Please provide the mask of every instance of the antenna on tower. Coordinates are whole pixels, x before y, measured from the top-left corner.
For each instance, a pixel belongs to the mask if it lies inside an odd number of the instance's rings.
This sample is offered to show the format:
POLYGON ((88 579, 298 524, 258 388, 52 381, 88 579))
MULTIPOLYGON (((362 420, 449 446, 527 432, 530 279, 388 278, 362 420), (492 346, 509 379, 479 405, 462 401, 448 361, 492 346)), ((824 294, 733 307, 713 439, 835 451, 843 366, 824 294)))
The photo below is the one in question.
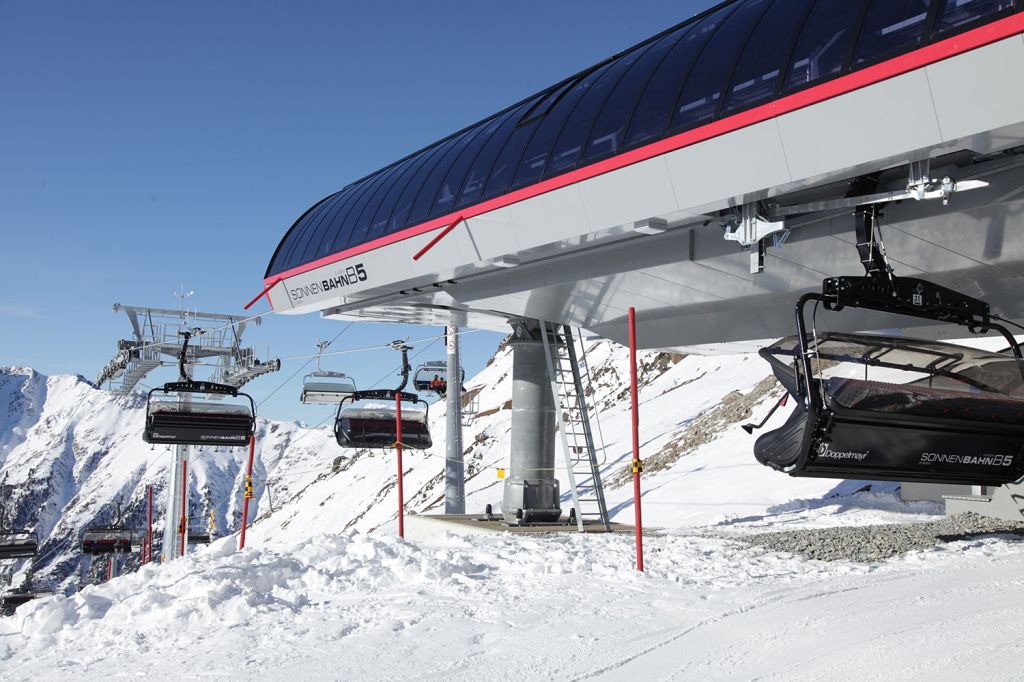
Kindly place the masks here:
POLYGON ((189 290, 187 293, 184 289, 184 285, 182 284, 178 292, 172 292, 173 296, 179 299, 179 308, 180 316, 185 327, 188 328, 187 319, 187 307, 185 303, 186 300, 194 295, 194 290, 189 290))

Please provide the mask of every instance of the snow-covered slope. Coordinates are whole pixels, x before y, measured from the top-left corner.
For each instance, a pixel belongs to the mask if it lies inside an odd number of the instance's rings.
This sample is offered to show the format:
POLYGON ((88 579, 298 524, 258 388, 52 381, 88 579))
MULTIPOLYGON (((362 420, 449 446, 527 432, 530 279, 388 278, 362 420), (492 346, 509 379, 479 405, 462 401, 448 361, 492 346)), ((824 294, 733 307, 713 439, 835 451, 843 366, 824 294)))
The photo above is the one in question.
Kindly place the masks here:
MULTIPOLYGON (((171 564, 151 566, 79 591, 77 537, 85 524, 110 520, 118 500, 125 501, 128 522, 141 526, 145 484, 155 485, 160 515, 169 450, 141 444, 142 397, 113 398, 75 377, 44 377, 24 367, 0 370, 0 405, 7 405, 0 435, 0 504, 20 526, 34 528, 45 541, 36 576, 57 580, 67 594, 31 602, 0 622, 0 677, 7 679, 98 679, 122 672, 279 679, 690 679, 823 679, 865 674, 894 678, 984 669, 988 677, 1012 679, 1019 669, 1020 635, 997 625, 1024 616, 1019 575, 1024 566, 1024 545, 1009 536, 969 539, 876 563, 821 562, 747 546, 741 536, 761 531, 933 520, 943 514, 940 505, 900 502, 891 485, 857 493, 864 483, 790 478, 756 464, 742 423, 763 416, 780 390, 756 356, 672 356, 654 352, 640 354, 644 521, 663 530, 645 538, 647 574, 634 573, 632 536, 590 535, 440 537, 420 544, 394 537, 397 507, 395 458, 388 451, 341 451, 328 428, 260 420, 256 470, 256 517, 243 553, 232 535, 171 564), (956 631, 954 650, 930 633, 956 631)), ((480 405, 465 430, 468 511, 502 500, 497 470, 508 462, 512 351, 504 346, 466 388, 480 405)), ((587 351, 606 449, 603 473, 614 519, 633 521, 626 349, 592 341, 587 351)), ((238 529, 243 451, 206 449, 193 455, 193 514, 203 517, 212 508, 221 535, 238 529)), ((443 507, 444 404, 430 408, 434 449, 404 456, 407 513, 430 513, 443 507)))
MULTIPOLYGON (((152 484, 157 511, 156 536, 162 528, 166 474, 171 458, 169 447, 147 445, 141 440, 146 398, 138 394, 117 398, 74 376, 45 376, 25 367, 0 367, 0 505, 8 527, 34 530, 40 541, 40 555, 33 561, 3 562, 3 577, 19 583, 30 563, 34 565, 36 579, 67 591, 88 580, 78 549, 81 534, 89 525, 115 522, 121 504, 124 523, 135 528, 145 527, 145 487, 152 484)), ((245 450, 206 448, 194 453, 190 468, 191 491, 190 508, 197 525, 203 525, 212 509, 219 534, 237 529, 240 517, 240 486, 246 454, 245 450)), ((260 421, 258 435, 258 473, 275 464, 292 440, 304 434, 298 426, 260 421)), ((306 443, 316 443, 315 434, 306 443)))
POLYGON ((1002 538, 958 542, 880 564, 826 563, 771 553, 722 539, 669 535, 648 538, 648 572, 632 572, 632 537, 591 535, 442 537, 428 543, 402 542, 392 534, 347 532, 235 551, 230 537, 185 560, 156 565, 76 594, 28 603, 13 618, 0 619, 0 676, 7 680, 98 680, 124 674, 179 679, 210 677, 238 680, 625 680, 1020 679, 1021 635, 1015 625, 1024 614, 1024 550, 1002 538))
MULTIPOLYGON (((138 529, 144 525, 146 485, 154 486, 157 542, 161 535, 170 447, 145 445, 140 439, 145 401, 140 394, 117 398, 74 376, 45 377, 26 367, 0 368, 0 405, 6 408, 0 430, 0 504, 11 527, 34 529, 41 541, 41 555, 33 562, 7 562, 2 569, 17 584, 32 563, 36 577, 69 592, 90 579, 77 550, 82 531, 91 524, 114 522, 120 503, 125 523, 138 529)), ((641 354, 641 398, 646 517, 655 526, 703 523, 726 515, 754 513, 796 497, 816 497, 834 487, 830 482, 788 479, 756 464, 750 456, 750 437, 735 425, 751 417, 778 389, 756 356, 683 357, 651 352, 641 354)), ((392 452, 341 450, 334 442, 329 423, 318 428, 260 419, 257 439, 253 539, 294 540, 320 531, 390 529, 397 515, 396 469, 392 452)), ((496 473, 508 464, 512 350, 503 345, 484 370, 467 382, 467 393, 479 406, 465 428, 468 511, 482 511, 487 503, 500 508, 502 484, 496 473)), ((592 396, 606 447, 603 456, 609 506, 615 518, 632 519, 632 496, 625 465, 630 456, 627 350, 612 343, 588 342, 587 357, 594 380, 592 396)), ((190 513, 200 527, 213 511, 217 536, 239 528, 244 449, 194 448, 189 468, 191 484, 190 513)), ((443 506, 444 402, 430 409, 435 446, 426 452, 407 452, 404 460, 407 511, 434 512, 443 506)), ((560 471, 565 509, 569 508, 569 493, 560 471)), ((555 465, 564 466, 560 450, 555 465)))
MULTIPOLYGON (((818 497, 835 488, 838 482, 787 478, 756 463, 751 454, 752 437, 738 427, 756 412, 759 417, 780 391, 766 364, 752 354, 709 357, 640 353, 640 397, 642 456, 645 461, 644 512, 649 525, 672 527, 705 523, 729 516, 762 512, 769 507, 795 498, 818 497)), ((295 527, 328 530, 392 528, 398 513, 394 455, 383 451, 359 452, 335 461, 343 452, 328 445, 328 452, 286 454, 268 473, 276 510, 259 518, 251 532, 261 539, 294 538, 295 527)), ((497 469, 507 467, 510 446, 512 350, 503 345, 487 368, 466 382, 467 395, 477 399, 480 409, 464 429, 467 511, 482 513, 487 504, 499 510, 503 491, 497 469)), ((632 455, 628 390, 628 350, 606 341, 587 343, 587 358, 593 376, 593 396, 605 445, 602 468, 609 508, 614 520, 633 522, 632 487, 626 464, 632 455)), ((424 452, 406 452, 404 486, 408 511, 426 513, 443 511, 443 480, 445 404, 433 404, 430 413, 434 447, 424 452)), ((557 471, 563 492, 563 509, 568 510, 570 502, 564 471, 557 471)), ((560 443, 557 439, 556 468, 565 466, 560 443)))
MULTIPOLYGON (((0 502, 12 526, 34 529, 41 539, 41 555, 34 561, 35 575, 67 592, 88 579, 77 548, 81 533, 89 524, 113 522, 121 503, 126 524, 141 529, 145 520, 145 486, 154 485, 158 542, 163 524, 166 472, 171 459, 170 448, 141 443, 145 399, 140 394, 116 398, 73 376, 45 377, 27 368, 0 368, 0 398, 7 411, 0 433, 0 502)), ((781 389, 768 376, 768 367, 754 355, 700 357, 649 352, 640 354, 642 455, 646 463, 644 505, 649 525, 673 527, 756 513, 794 498, 817 497, 836 487, 834 482, 787 478, 757 464, 750 455, 751 437, 736 426, 765 408, 781 389)), ((391 451, 344 451, 334 443, 330 423, 317 428, 260 419, 258 431, 252 539, 293 541, 317 532, 393 528, 398 509, 395 460, 391 451)), ((500 508, 502 485, 497 469, 507 467, 511 416, 512 348, 502 345, 484 370, 467 382, 467 393, 479 406, 465 428, 467 511, 482 511, 487 504, 500 508)), ((605 445, 603 473, 612 518, 629 522, 633 518, 632 495, 626 464, 630 456, 627 350, 605 341, 587 343, 587 358, 594 379, 592 396, 605 445)), ((209 447, 193 450, 189 469, 191 484, 190 513, 200 527, 213 511, 217 536, 239 529, 245 450, 209 447)), ((444 402, 437 402, 430 411, 433 449, 405 453, 406 510, 414 514, 443 509, 444 402)), ((25 571, 31 562, 6 563, 5 572, 25 571)), ((564 472, 560 470, 565 510, 570 503, 564 472)), ((559 442, 556 467, 564 466, 559 442)))

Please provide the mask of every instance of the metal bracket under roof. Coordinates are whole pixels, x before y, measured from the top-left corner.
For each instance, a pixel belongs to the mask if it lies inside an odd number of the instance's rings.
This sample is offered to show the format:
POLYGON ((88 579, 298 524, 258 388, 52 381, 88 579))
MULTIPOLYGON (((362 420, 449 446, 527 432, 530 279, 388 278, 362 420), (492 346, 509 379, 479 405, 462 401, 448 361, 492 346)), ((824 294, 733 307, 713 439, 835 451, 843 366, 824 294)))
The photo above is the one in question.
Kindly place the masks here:
POLYGON ((763 271, 768 238, 772 238, 774 246, 779 247, 784 243, 789 234, 786 228, 784 219, 771 221, 759 215, 756 203, 748 203, 741 206, 739 221, 726 227, 726 231, 723 236, 726 240, 738 242, 742 247, 751 250, 750 257, 750 274, 757 274, 763 271))

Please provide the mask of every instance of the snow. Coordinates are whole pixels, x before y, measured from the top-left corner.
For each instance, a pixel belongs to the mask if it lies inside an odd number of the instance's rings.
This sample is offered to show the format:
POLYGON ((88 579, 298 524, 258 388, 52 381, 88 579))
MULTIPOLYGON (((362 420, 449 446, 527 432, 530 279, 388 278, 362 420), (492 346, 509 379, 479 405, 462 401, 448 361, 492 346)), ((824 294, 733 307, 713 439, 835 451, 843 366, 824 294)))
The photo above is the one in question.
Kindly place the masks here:
MULTIPOLYGON (((781 393, 763 382, 769 368, 754 355, 672 356, 640 353, 642 458, 653 464, 643 476, 646 573, 633 571, 633 535, 443 535, 416 543, 395 538, 397 503, 395 458, 387 451, 341 451, 329 428, 260 420, 255 475, 257 500, 245 551, 235 551, 245 450, 209 448, 193 453, 191 506, 198 517, 214 511, 219 540, 167 565, 153 564, 78 591, 77 531, 92 522, 108 520, 115 500, 124 499, 137 520, 145 484, 163 485, 169 452, 139 444, 144 404, 138 396, 114 398, 73 377, 45 377, 27 368, 0 368, 0 467, 5 509, 44 541, 37 577, 54 579, 65 594, 30 602, 0 621, 0 678, 5 680, 100 679, 113 675, 263 679, 828 679, 853 676, 876 680, 966 675, 1012 680, 1022 668, 1024 635, 1001 624, 1019 622, 1024 604, 1024 542, 1001 536, 954 542, 880 563, 821 562, 747 546, 741 536, 774 530, 931 521, 944 513, 941 504, 901 501, 893 484, 791 478, 759 465, 751 456, 752 439, 737 424, 760 419, 781 393), (750 413, 724 411, 748 395, 750 413)), ((501 485, 495 469, 508 465, 512 353, 505 347, 466 387, 477 395, 481 411, 465 430, 468 512, 500 507, 501 485)), ((602 471, 614 520, 633 522, 632 484, 622 474, 631 456, 626 350, 601 341, 587 344, 605 449, 602 471)), ((444 403, 430 406, 433 449, 404 454, 407 513, 438 513, 443 507, 444 403)), ((768 428, 787 418, 783 408, 769 421, 768 428)))
POLYGON ((1024 613, 1024 545, 1004 537, 958 543, 877 565, 820 562, 769 553, 731 541, 680 534, 646 537, 648 573, 629 570, 634 553, 630 535, 442 536, 425 543, 405 542, 388 533, 351 531, 236 551, 230 537, 181 561, 150 567, 68 597, 60 596, 29 603, 0 624, 0 669, 7 680, 98 679, 130 671, 132 675, 223 676, 234 679, 481 679, 830 679, 870 670, 890 679, 982 669, 989 678, 1012 677, 1020 671, 1019 630, 991 626, 992 619, 1015 623, 1024 613))

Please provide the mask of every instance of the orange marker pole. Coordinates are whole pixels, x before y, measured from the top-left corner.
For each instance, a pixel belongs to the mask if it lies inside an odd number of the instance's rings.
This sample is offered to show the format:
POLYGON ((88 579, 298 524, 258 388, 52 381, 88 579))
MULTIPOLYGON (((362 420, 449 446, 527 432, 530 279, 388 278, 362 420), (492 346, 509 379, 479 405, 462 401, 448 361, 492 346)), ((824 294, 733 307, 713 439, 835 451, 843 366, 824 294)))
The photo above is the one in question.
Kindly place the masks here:
POLYGON ((187 528, 188 524, 187 519, 188 515, 187 506, 187 489, 188 485, 187 476, 187 459, 182 460, 182 483, 181 504, 182 514, 180 522, 181 525, 180 530, 181 539, 180 552, 180 556, 184 556, 186 551, 187 537, 187 528))
POLYGON ((246 538, 246 532, 248 516, 249 502, 252 494, 251 489, 252 472, 254 460, 254 452, 255 438, 252 436, 249 443, 249 454, 245 484, 243 506, 242 524, 240 532, 239 549, 244 549, 246 538))
POLYGON ((636 322, 635 309, 631 307, 628 312, 629 328, 630 360, 630 388, 633 456, 631 466, 633 474, 634 490, 636 553, 636 567, 638 571, 644 571, 643 552, 640 474, 642 468, 639 453, 639 427, 637 365, 636 354, 637 349, 636 334, 636 322))
POLYGON ((402 447, 402 426, 401 397, 400 392, 396 392, 395 400, 396 402, 396 447, 398 474, 397 484, 398 506, 398 531, 399 537, 404 538, 404 505, 402 447))

